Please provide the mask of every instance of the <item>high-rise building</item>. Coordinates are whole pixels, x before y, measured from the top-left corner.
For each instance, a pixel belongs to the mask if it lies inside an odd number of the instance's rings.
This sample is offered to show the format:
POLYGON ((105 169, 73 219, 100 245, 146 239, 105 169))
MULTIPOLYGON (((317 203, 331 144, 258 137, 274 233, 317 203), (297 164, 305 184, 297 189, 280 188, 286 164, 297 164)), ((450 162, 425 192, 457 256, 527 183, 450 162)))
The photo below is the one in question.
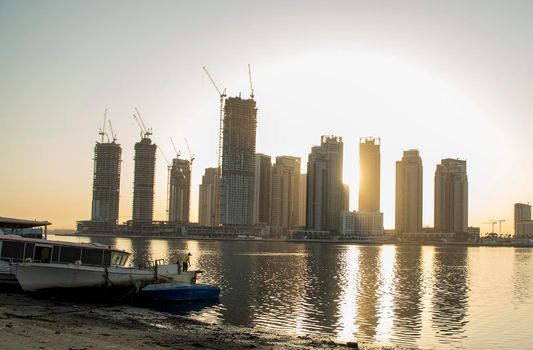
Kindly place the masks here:
POLYGON ((344 211, 349 210, 350 198, 350 189, 348 184, 343 184, 343 199, 344 197, 342 211, 344 211))
POLYGON ((306 225, 307 229, 314 230, 326 230, 338 232, 340 227, 340 217, 344 204, 344 191, 342 179, 343 165, 343 143, 341 137, 329 136, 321 136, 321 145, 313 147, 308 159, 307 170, 307 196, 306 225))
POLYGON ((184 159, 177 158, 173 159, 169 174, 168 203, 168 221, 173 222, 180 222, 187 223, 189 222, 190 202, 191 178, 191 162, 184 159))
POLYGON ((223 225, 253 225, 255 163, 256 133, 257 114, 256 103, 254 99, 242 99, 238 97, 226 98, 224 110, 223 133, 222 178, 221 220, 223 225))
POLYGON ((276 162, 272 169, 271 223, 274 228, 278 228, 282 231, 293 228, 298 227, 299 195, 300 165, 301 161, 299 157, 283 156, 276 157, 276 162))
POLYGON ((468 229, 468 183, 466 167, 466 160, 452 159, 443 159, 437 166, 435 174, 435 207, 434 224, 435 230, 439 232, 458 233, 466 233, 468 229))
POLYGON ((514 227, 515 233, 514 233, 516 237, 529 236, 533 233, 533 229, 532 231, 529 227, 533 228, 531 220, 531 205, 522 203, 514 203, 514 227))
POLYGON ((395 210, 395 229, 396 233, 418 233, 422 232, 423 190, 423 172, 422 161, 417 150, 408 150, 403 153, 402 161, 396 161, 396 187, 395 210))
POLYGON ((156 150, 157 146, 152 143, 148 135, 143 135, 141 141, 135 144, 135 152, 134 187, 133 200, 132 221, 134 224, 139 223, 151 223, 153 219, 154 178, 155 172, 156 150))
POLYGON ((202 182, 199 187, 199 224, 205 226, 218 226, 219 222, 218 201, 220 194, 218 190, 219 184, 218 168, 206 168, 205 173, 202 177, 202 182))
POLYGON ((380 212, 380 138, 365 137, 360 139, 359 147, 360 161, 360 175, 359 198, 359 211, 366 212, 380 212))
POLYGON ((91 221, 111 222, 115 225, 118 221, 119 207, 120 175, 121 151, 121 146, 114 141, 112 142, 97 142, 94 151, 93 196, 92 202, 91 221))
POLYGON ((253 220, 254 224, 264 224, 269 225, 270 221, 271 186, 272 165, 270 156, 259 153, 255 155, 255 180, 254 203, 254 218, 253 220))
POLYGON ((300 174, 299 189, 299 198, 298 203, 299 201, 298 214, 297 227, 301 228, 305 227, 306 223, 306 206, 307 184, 307 174, 300 174))

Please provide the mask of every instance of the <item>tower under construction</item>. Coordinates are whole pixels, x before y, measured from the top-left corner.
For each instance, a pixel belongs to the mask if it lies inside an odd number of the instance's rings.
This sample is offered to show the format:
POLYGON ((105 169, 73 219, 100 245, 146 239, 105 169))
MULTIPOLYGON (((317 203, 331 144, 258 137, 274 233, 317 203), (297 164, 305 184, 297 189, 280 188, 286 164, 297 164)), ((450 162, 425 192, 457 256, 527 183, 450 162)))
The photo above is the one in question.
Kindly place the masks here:
POLYGON ((155 174, 155 163, 156 159, 155 155, 157 146, 153 144, 149 137, 150 133, 144 133, 141 140, 135 144, 135 158, 133 203, 132 220, 133 224, 142 223, 147 223, 151 224, 153 217, 154 178, 155 174))
POLYGON ((257 112, 256 103, 253 97, 249 99, 242 99, 238 97, 226 98, 224 109, 222 167, 222 190, 221 213, 221 222, 226 225, 253 225, 255 162, 256 136, 257 112))
POLYGON ((168 201, 169 199, 168 207, 169 211, 168 218, 169 222, 176 222, 189 223, 190 200, 191 180, 191 161, 183 159, 174 158, 170 169, 169 180, 169 192, 168 201))

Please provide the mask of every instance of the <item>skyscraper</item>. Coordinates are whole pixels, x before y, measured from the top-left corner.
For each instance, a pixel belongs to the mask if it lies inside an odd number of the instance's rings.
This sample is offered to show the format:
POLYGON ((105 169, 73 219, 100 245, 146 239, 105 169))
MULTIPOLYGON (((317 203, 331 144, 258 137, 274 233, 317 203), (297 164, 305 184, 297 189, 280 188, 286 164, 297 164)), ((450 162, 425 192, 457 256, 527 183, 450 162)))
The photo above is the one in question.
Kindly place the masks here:
POLYGON ((153 207, 154 187, 155 165, 156 158, 155 155, 157 146, 151 143, 151 139, 144 133, 140 142, 135 143, 135 154, 134 185, 132 219, 132 223, 151 223, 153 219, 153 207))
POLYGON ((301 161, 299 157, 283 156, 276 157, 276 163, 272 168, 272 187, 271 210, 271 222, 273 227, 278 228, 284 231, 298 226, 299 194, 300 166, 301 161))
POLYGON ((114 230, 118 220, 119 214, 120 169, 121 157, 121 146, 115 142, 103 142, 103 138, 101 142, 97 142, 94 151, 93 194, 91 216, 91 221, 100 223, 108 229, 114 230))
POLYGON ((218 174, 218 168, 206 168, 205 173, 202 177, 202 182, 199 187, 199 224, 205 226, 218 226, 219 222, 218 201, 220 194, 218 190, 219 179, 218 174))
POLYGON ((270 224, 271 184, 271 176, 272 168, 271 157, 267 155, 258 153, 254 156, 256 157, 255 162, 254 209, 254 218, 253 220, 254 224, 270 224))
POLYGON ((423 172, 422 161, 417 150, 412 150, 404 151, 402 160, 396 162, 396 188, 395 211, 395 227, 396 233, 402 233, 406 232, 413 233, 417 233, 422 232, 423 184, 423 172))
POLYGON ((256 102, 252 99, 242 99, 238 97, 227 98, 224 108, 223 135, 222 176, 221 222, 226 225, 253 225, 255 162, 256 134, 257 113, 256 102))
POLYGON ((364 212, 380 212, 380 138, 365 137, 360 139, 359 147, 360 155, 360 175, 359 198, 359 206, 358 210, 364 212))
POLYGON ((169 209, 168 218, 169 222, 180 222, 187 223, 189 222, 190 200, 191 178, 191 164, 189 160, 175 158, 172 163, 170 170, 169 178, 168 211, 169 209))
POLYGON ((519 237, 524 236, 529 236, 528 228, 531 224, 531 205, 522 203, 514 203, 514 228, 515 236, 519 237))
POLYGON ((435 206, 434 225, 436 230, 442 232, 448 232, 463 233, 467 232, 468 226, 468 183, 465 160, 453 159, 444 159, 437 166, 435 174, 435 206))
POLYGON ((335 232, 339 232, 340 219, 340 215, 344 205, 344 191, 342 179, 343 165, 343 143, 341 137, 329 136, 321 136, 321 145, 313 147, 308 159, 307 170, 307 195, 306 228, 312 230, 327 230, 335 232))
POLYGON ((306 213, 307 179, 307 174, 300 174, 299 189, 299 194, 298 192, 299 198, 298 217, 297 224, 296 226, 301 228, 305 227, 306 223, 306 213))

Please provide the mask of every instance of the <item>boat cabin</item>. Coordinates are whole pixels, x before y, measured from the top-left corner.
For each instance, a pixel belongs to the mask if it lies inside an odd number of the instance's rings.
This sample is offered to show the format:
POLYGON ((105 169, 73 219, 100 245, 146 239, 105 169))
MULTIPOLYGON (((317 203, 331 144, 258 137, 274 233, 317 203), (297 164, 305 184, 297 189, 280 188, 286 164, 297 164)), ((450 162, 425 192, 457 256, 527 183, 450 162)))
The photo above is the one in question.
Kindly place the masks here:
POLYGON ((80 263, 84 265, 101 266, 124 266, 130 254, 128 252, 115 249, 108 246, 95 243, 74 243, 27 238, 14 235, 5 235, 0 237, 0 259, 5 261, 14 262, 19 262, 28 261, 46 263, 80 263))

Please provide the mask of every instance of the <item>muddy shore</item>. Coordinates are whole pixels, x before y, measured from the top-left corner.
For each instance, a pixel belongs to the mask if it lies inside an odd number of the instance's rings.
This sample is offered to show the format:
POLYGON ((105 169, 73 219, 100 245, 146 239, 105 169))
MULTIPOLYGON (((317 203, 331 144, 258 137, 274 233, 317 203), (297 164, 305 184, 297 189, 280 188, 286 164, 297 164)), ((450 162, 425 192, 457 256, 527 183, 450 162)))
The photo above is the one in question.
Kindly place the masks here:
MULTIPOLYGON (((223 326, 199 322, 186 317, 144 308, 130 306, 95 303, 81 303, 43 298, 16 293, 0 293, 0 336, 2 349, 64 349, 71 350, 94 349, 245 349, 339 349, 355 348, 355 344, 338 343, 329 339, 306 336, 296 336, 232 326, 223 326)), ((358 343, 359 349, 401 349, 398 347, 382 347, 370 344, 358 343)))

